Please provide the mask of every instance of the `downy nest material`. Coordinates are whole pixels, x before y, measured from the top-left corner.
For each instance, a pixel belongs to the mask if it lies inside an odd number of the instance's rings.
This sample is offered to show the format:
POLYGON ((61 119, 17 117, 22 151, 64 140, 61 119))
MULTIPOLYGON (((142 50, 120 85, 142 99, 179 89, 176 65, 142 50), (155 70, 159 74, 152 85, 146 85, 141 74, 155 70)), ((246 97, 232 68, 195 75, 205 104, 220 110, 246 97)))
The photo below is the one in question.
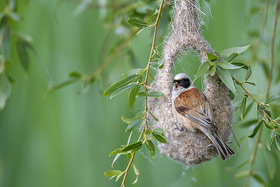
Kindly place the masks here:
MULTIPOLYGON (((165 97, 157 98, 149 98, 149 109, 159 120, 154 122, 153 128, 159 127, 163 129, 167 140, 167 144, 159 143, 158 147, 161 153, 185 165, 196 165, 206 161, 208 161, 217 156, 216 148, 212 145, 211 141, 202 132, 195 132, 185 129, 182 131, 178 130, 179 125, 173 115, 172 110, 171 98, 172 80, 172 68, 176 59, 185 51, 195 50, 200 57, 202 63, 207 61, 206 51, 213 52, 207 41, 205 41, 201 33, 198 15, 199 7, 196 0, 174 0, 173 8, 174 8, 175 15, 173 19, 171 32, 164 44, 163 55, 163 68, 157 70, 154 82, 150 85, 152 90, 161 92, 165 94, 165 97)), ((218 132, 225 142, 227 142, 231 133, 232 114, 233 110, 228 89, 220 80, 217 75, 206 77, 204 84, 206 89, 204 93, 212 106, 213 110, 215 123, 218 128, 218 132)), ((153 117, 148 117, 151 122, 153 117)))

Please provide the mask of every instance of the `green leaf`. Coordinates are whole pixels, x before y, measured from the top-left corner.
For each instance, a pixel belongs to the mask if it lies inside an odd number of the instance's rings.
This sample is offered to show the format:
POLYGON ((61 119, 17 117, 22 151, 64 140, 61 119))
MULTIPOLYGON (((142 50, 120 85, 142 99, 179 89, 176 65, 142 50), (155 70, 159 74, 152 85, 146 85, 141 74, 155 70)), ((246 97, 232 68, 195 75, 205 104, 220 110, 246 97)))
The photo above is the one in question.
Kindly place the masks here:
POLYGON ((217 70, 216 66, 212 66, 209 68, 209 72, 210 76, 214 76, 216 72, 216 68, 217 70))
POLYGON ((223 61, 221 61, 217 63, 217 65, 225 69, 239 69, 243 67, 241 66, 237 66, 233 64, 223 61))
POLYGON ((276 147, 277 147, 280 152, 280 135, 277 131, 277 134, 275 138, 276 147))
POLYGON ((123 148, 119 148, 114 150, 109 154, 109 158, 110 157, 119 153, 121 153, 123 148))
POLYGON ((252 69, 250 68, 248 68, 247 73, 245 79, 246 82, 251 76, 252 74, 252 69))
POLYGON ((140 174, 140 173, 135 164, 133 164, 133 169, 136 176, 139 176, 140 174))
POLYGON ((241 124, 240 122, 238 126, 244 128, 250 127, 251 126, 258 122, 258 119, 254 119, 246 121, 241 121, 241 124))
POLYGON ((21 41, 17 41, 17 50, 19 55, 20 61, 25 71, 27 72, 29 65, 29 59, 26 46, 25 42, 21 41))
POLYGON ((250 110, 255 103, 252 99, 251 101, 247 107, 246 108, 243 114, 243 118, 245 119, 250 110))
POLYGON ((218 57, 213 54, 212 54, 208 52, 206 52, 206 53, 208 57, 209 62, 210 61, 214 61, 218 59, 218 57))
POLYGON ((242 120, 244 119, 244 115, 246 107, 246 102, 248 97, 249 96, 245 95, 242 100, 240 107, 240 113, 241 111, 240 115, 242 116, 240 116, 242 120))
POLYGON ((197 72, 193 81, 194 82, 200 77, 204 75, 208 70, 211 65, 209 62, 205 62, 201 64, 197 72))
POLYGON ((274 130, 272 130, 270 136, 268 138, 266 145, 268 150, 271 151, 271 148, 273 143, 275 139, 276 134, 274 130))
POLYGON ((265 181, 259 174, 255 173, 251 176, 255 179, 255 180, 264 186, 267 186, 265 181))
POLYGON ((69 72, 69 76, 76 79, 81 79, 82 78, 82 74, 80 72, 74 71, 70 73, 69 72))
POLYGON ((256 86, 256 84, 252 82, 244 81, 246 82, 242 82, 248 84, 255 86, 256 86))
POLYGON ((131 118, 127 118, 123 116, 121 117, 122 121, 128 124, 129 124, 134 121, 141 119, 144 119, 145 113, 144 111, 142 111, 138 112, 135 116, 136 117, 131 118))
POLYGON ((247 176, 249 172, 247 171, 241 171, 235 174, 235 178, 239 179, 242 178, 246 177, 247 176))
MULTIPOLYGON (((148 96, 151 97, 157 98, 155 97, 162 97, 166 95, 162 94, 164 93, 158 92, 154 91, 156 92, 148 92, 148 96)), ((146 96, 146 92, 139 92, 136 97, 139 97, 146 96)))
POLYGON ((128 23, 134 26, 141 28, 149 27, 149 25, 145 22, 136 18, 129 18, 128 21, 128 23))
POLYGON ((146 142, 145 140, 145 144, 148 149, 150 152, 152 159, 154 157, 155 153, 155 147, 152 141, 151 140, 147 140, 146 142))
POLYGON ((122 87, 126 86, 131 83, 137 81, 139 78, 139 76, 135 74, 127 77, 126 77, 123 79, 117 82, 111 86, 107 89, 105 91, 103 95, 105 96, 109 96, 117 90, 122 87))
POLYGON ((147 23, 150 24, 157 18, 158 12, 157 10, 156 12, 147 19, 147 23))
POLYGON ((264 122, 262 119, 259 123, 254 129, 251 135, 247 136, 250 138, 254 138, 254 137, 257 133, 261 127, 264 123, 264 122))
POLYGON ((142 142, 135 142, 137 143, 133 143, 124 147, 122 150, 122 152, 124 152, 131 151, 131 150, 135 151, 139 150, 142 146, 142 142))
POLYGON ((128 105, 130 110, 132 110, 134 106, 136 100, 136 96, 138 93, 141 87, 142 86, 138 85, 130 89, 128 99, 128 105))
POLYGON ((0 109, 3 109, 5 106, 7 100, 11 92, 11 83, 8 77, 5 73, 1 73, 3 74, 0 74, 0 109))
POLYGON ((104 175, 108 177, 111 177, 119 175, 123 172, 119 170, 109 170, 105 172, 104 171, 104 175))
POLYGON ((135 129, 137 127, 141 125, 143 121, 143 119, 135 121, 134 121, 129 124, 126 129, 126 132, 128 132, 135 129))
POLYGON ((231 73, 227 70, 223 68, 219 67, 217 67, 217 71, 218 69, 217 73, 220 78, 223 82, 231 91, 235 96, 236 94, 236 89, 233 81, 231 75, 231 73))
POLYGON ((139 84, 135 83, 130 83, 132 84, 129 84, 125 86, 121 87, 115 91, 111 94, 110 99, 112 99, 116 96, 125 91, 129 89, 137 86, 139 84))
POLYGON ((4 56, 6 60, 9 60, 10 58, 11 38, 11 30, 9 26, 7 29, 7 30, 6 34, 4 36, 1 44, 3 51, 4 56))
POLYGON ((160 128, 156 128, 152 131, 159 134, 164 134, 164 130, 160 128))
POLYGON ((152 116, 154 120, 158 122, 159 121, 157 117, 155 115, 154 117, 154 113, 153 115, 150 111, 148 111, 151 116, 152 116))
POLYGON ((280 99, 280 95, 276 95, 269 97, 265 102, 265 104, 267 104, 277 100, 280 99))
POLYGON ((226 60, 226 61, 230 62, 235 59, 238 55, 237 53, 232 53, 226 60))
POLYGON ((273 126, 269 125, 269 122, 268 124, 265 120, 264 122, 266 127, 271 130, 274 129, 273 126))
POLYGON ((250 44, 245 46, 239 47, 235 47, 227 49, 224 50, 220 52, 220 55, 224 57, 228 57, 232 54, 235 53, 239 55, 240 54, 246 51, 250 46, 250 44))
POLYGON ((152 130, 152 134, 156 140, 162 143, 166 143, 167 142, 165 138, 163 133, 156 130, 154 130, 153 132, 152 130))

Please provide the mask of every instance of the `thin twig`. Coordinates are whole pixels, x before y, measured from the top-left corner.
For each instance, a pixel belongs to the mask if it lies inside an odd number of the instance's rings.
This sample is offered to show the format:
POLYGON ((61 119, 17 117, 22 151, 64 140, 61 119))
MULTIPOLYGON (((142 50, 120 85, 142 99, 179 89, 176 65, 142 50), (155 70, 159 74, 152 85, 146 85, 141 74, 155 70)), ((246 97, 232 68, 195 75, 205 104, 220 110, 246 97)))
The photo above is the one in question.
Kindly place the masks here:
MULTIPOLYGON (((155 48, 156 39, 158 27, 159 19, 163 8, 164 2, 164 0, 162 0, 160 6, 156 20, 154 26, 154 32, 152 45, 149 57, 147 66, 146 68, 147 70, 144 82, 145 89, 146 93, 145 102, 145 119, 146 125, 141 132, 139 137, 138 140, 139 141, 141 140, 143 135, 145 131, 148 127, 148 120, 147 116, 148 110, 148 87, 147 85, 148 81, 148 77, 150 68, 150 64, 152 59, 155 48)), ((132 155, 127 167, 124 172, 125 172, 121 185, 121 187, 124 187, 128 172, 132 164, 135 157, 136 152, 135 151, 132 155)))
MULTIPOLYGON (((270 66, 270 70, 268 80, 268 85, 266 95, 266 99, 268 99, 270 91, 272 79, 274 63, 274 47, 276 31, 277 26, 278 10, 279 4, 279 0, 276 0, 275 5, 274 21, 273 28, 271 43, 270 48, 271 62, 270 66)), ((248 174, 246 178, 246 181, 244 185, 246 187, 250 186, 249 185, 249 181, 251 177, 253 174, 254 165, 256 158, 257 153, 259 146, 260 140, 261 142, 262 131, 263 127, 261 127, 259 131, 259 132, 254 149, 253 153, 252 154, 250 162, 250 166, 248 174)), ((271 121, 273 124, 273 121, 269 115, 263 110, 264 115, 266 115, 271 121)), ((245 91, 244 87, 241 85, 240 85, 244 91, 245 91)), ((255 101, 251 95, 249 95, 254 101, 255 101)), ((261 103, 257 103, 258 105, 261 103)))

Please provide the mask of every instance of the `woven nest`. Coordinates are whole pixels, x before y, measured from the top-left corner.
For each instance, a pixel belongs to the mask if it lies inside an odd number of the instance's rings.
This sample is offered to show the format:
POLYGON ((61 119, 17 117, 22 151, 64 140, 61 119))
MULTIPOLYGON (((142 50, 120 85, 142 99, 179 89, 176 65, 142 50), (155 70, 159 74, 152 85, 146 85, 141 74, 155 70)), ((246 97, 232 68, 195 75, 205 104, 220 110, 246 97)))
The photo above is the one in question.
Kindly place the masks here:
MULTIPOLYGON (((182 131, 178 130, 179 125, 173 115, 172 110, 171 98, 172 76, 172 68, 177 58, 184 52, 191 50, 195 50, 201 59, 202 63, 207 61, 206 51, 211 52, 213 51, 201 34, 198 15, 199 7, 196 0, 174 0, 173 8, 174 6, 175 15, 173 19, 171 32, 164 44, 163 55, 163 68, 157 70, 154 82, 150 85, 152 90, 161 92, 165 94, 165 97, 159 98, 149 98, 149 110, 159 119, 158 123, 154 121, 153 129, 159 127, 163 129, 167 140, 166 144, 159 143, 158 147, 159 147, 161 153, 185 165, 196 165, 210 160, 218 155, 217 151, 208 138, 202 132, 195 132, 185 129, 182 131)), ((205 79, 205 89, 204 93, 212 106, 215 123, 218 128, 218 132, 226 143, 231 133, 232 113, 233 111, 228 88, 223 84, 221 82, 217 75, 209 76, 205 79)), ((154 119, 148 118, 152 121, 154 119)))

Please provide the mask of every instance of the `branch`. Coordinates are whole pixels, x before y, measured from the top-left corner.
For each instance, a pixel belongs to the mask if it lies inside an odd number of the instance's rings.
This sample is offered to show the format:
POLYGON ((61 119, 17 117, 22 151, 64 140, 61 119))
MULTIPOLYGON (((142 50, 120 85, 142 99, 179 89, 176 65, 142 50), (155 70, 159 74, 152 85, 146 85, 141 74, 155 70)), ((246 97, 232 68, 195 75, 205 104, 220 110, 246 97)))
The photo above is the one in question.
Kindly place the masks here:
MULTIPOLYGON (((268 80, 268 85, 266 93, 266 100, 269 96, 271 86, 273 73, 274 61, 274 47, 275 39, 277 24, 278 14, 279 0, 276 0, 275 5, 274 21, 273 26, 273 30, 272 35, 270 48, 271 62, 270 70, 268 80)), ((249 181, 251 177, 253 174, 254 163, 255 163, 257 153, 259 146, 258 146, 261 140, 262 132, 263 127, 261 127, 259 131, 259 132, 254 149, 252 156, 251 156, 249 173, 248 174, 244 186, 247 187, 249 186, 249 181)), ((263 110, 264 114, 265 115, 270 119, 271 119, 269 115, 263 110)), ((242 89, 245 91, 244 87, 241 84, 242 89)), ((256 102, 250 94, 249 96, 256 102)), ((270 121, 273 123, 273 120, 270 121)), ((261 103, 257 103, 258 105, 261 103)))
MULTIPOLYGON (((141 140, 146 129, 148 129, 148 115, 147 117, 148 109, 148 88, 147 84, 148 82, 148 78, 150 67, 151 62, 152 58, 155 48, 156 39, 158 27, 159 19, 162 12, 163 7, 164 3, 164 0, 161 0, 161 2, 157 17, 154 26, 154 32, 152 45, 149 57, 148 62, 146 69, 147 69, 146 75, 144 83, 146 95, 145 98, 145 120, 146 124, 144 128, 142 130, 138 139, 138 143, 141 140)), ((121 187, 124 187, 128 172, 132 164, 135 157, 136 152, 135 151, 132 155, 127 167, 124 172, 125 172, 124 175, 121 185, 121 187)))

